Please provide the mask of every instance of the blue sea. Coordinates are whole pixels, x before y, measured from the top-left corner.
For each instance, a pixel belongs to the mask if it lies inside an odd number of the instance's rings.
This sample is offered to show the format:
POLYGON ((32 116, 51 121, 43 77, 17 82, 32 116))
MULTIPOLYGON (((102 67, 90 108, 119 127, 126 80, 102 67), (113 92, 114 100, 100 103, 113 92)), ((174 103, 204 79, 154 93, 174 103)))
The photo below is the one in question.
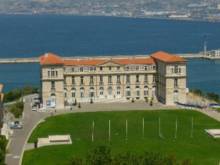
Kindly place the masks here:
MULTIPOLYGON (((202 22, 182 21, 151 19, 128 18, 106 17, 73 16, 45 15, 0 15, 0 58, 19 57, 36 57, 47 52, 53 52, 63 56, 77 56, 114 55, 123 54, 121 55, 149 54, 156 51, 161 50, 167 51, 173 53, 189 53, 202 51, 204 41, 207 41, 208 50, 220 48, 220 23, 202 22)), ((198 88, 210 92, 215 92, 220 94, 220 61, 202 60, 188 60, 188 88, 198 88)), ((37 64, 5 64, 0 66, 0 82, 5 83, 5 91, 26 85, 40 86, 40 66, 37 64)))

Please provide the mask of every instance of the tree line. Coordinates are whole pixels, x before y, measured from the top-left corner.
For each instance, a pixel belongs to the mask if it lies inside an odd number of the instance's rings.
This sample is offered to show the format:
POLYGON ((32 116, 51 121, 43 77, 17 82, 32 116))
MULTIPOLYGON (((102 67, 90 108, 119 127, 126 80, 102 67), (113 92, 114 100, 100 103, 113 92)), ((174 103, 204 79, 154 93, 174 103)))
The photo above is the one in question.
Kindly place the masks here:
POLYGON ((199 89, 193 89, 189 92, 191 92, 197 95, 208 99, 211 100, 216 101, 214 102, 220 103, 220 98, 219 94, 217 94, 213 92, 205 92, 199 89))
POLYGON ((77 157, 73 157, 68 163, 68 165, 191 165, 191 161, 189 160, 177 160, 175 156, 165 156, 159 153, 143 152, 145 153, 140 154, 128 152, 126 153, 112 154, 111 149, 107 146, 98 146, 87 153, 87 155, 83 158, 77 157))
POLYGON ((17 101, 19 99, 23 96, 35 93, 38 93, 39 91, 39 89, 35 87, 30 86, 26 86, 22 88, 17 88, 5 93, 4 96, 4 102, 7 102, 5 103, 10 102, 17 101))

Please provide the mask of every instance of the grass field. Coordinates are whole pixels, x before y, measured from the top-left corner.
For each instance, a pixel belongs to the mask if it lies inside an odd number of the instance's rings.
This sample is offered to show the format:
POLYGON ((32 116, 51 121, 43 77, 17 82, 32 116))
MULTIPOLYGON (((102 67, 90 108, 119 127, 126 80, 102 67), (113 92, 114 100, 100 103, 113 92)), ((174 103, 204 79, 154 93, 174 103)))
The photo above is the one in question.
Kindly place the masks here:
POLYGON ((46 137, 47 135, 60 134, 71 134, 73 145, 65 145, 44 147, 28 151, 25 152, 22 165, 61 165, 66 163, 75 155, 82 157, 93 147, 104 144, 111 147, 113 154, 129 151, 140 153, 146 151, 159 152, 165 154, 171 155, 175 154, 178 159, 190 159, 194 165, 218 165, 220 158, 220 140, 216 140, 206 134, 204 129, 213 128, 220 128, 220 123, 198 112, 191 111, 177 110, 167 111, 165 110, 161 111, 139 111, 117 112, 105 112, 83 113, 69 114, 51 117, 37 127, 32 134, 28 142, 33 142, 37 140, 38 137, 46 137), (111 121, 111 142, 108 141, 108 126, 109 118, 111 121), (91 141, 92 123, 93 119, 95 123, 94 138, 94 142, 91 141), (126 140, 125 121, 128 121, 127 143, 126 140), (162 139, 159 135, 159 121, 160 119, 160 126, 162 139), (144 136, 143 133, 143 117, 144 119, 144 136), (176 118, 177 120, 177 133, 176 130, 176 118))

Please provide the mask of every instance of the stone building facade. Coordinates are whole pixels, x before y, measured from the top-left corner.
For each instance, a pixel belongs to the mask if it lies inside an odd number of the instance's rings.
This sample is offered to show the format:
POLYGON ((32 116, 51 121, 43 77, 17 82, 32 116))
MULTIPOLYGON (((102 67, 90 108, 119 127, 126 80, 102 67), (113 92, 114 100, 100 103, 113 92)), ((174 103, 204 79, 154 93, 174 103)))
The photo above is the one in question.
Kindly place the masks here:
POLYGON ((181 57, 160 51, 149 56, 111 57, 76 58, 67 59, 51 53, 47 53, 40 57, 41 71, 42 100, 44 107, 53 107, 62 109, 75 103, 84 102, 124 101, 129 100, 144 100, 156 102, 159 101, 167 105, 173 105, 177 102, 185 103, 186 99, 186 60, 181 57))

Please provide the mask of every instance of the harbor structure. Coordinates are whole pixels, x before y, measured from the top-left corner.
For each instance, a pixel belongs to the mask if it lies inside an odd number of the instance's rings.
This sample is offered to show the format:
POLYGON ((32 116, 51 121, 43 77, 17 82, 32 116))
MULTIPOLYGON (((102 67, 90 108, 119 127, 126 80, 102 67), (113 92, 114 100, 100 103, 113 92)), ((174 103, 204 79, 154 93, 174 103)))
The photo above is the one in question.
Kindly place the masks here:
MULTIPOLYGON (((220 58, 220 54, 219 56, 220 49, 212 50, 207 51, 207 47, 205 44, 204 49, 202 52, 194 53, 182 53, 177 55, 186 59, 202 59, 219 60, 220 58)), ((40 61, 38 57, 28 57, 24 58, 0 58, 0 64, 11 64, 28 63, 39 63, 40 61)), ((70 57, 64 57, 62 58, 66 60, 70 59, 74 59, 77 57, 72 57, 68 56, 70 57)), ((149 56, 149 54, 144 54, 142 55, 135 55, 136 56, 149 56)), ((120 56, 122 55, 118 55, 116 56, 120 56)), ((135 56, 133 55, 131 55, 131 56, 135 56)))
POLYGON ((145 100, 149 102, 156 102, 158 101, 166 105, 173 105, 178 102, 182 103, 186 103, 186 93, 187 89, 186 84, 186 60, 180 56, 174 55, 161 51, 159 51, 149 56, 105 57, 78 58, 66 59, 52 53, 46 53, 40 57, 41 71, 41 94, 44 107, 52 107, 60 109, 70 106, 76 103, 88 102, 125 101, 145 100))

